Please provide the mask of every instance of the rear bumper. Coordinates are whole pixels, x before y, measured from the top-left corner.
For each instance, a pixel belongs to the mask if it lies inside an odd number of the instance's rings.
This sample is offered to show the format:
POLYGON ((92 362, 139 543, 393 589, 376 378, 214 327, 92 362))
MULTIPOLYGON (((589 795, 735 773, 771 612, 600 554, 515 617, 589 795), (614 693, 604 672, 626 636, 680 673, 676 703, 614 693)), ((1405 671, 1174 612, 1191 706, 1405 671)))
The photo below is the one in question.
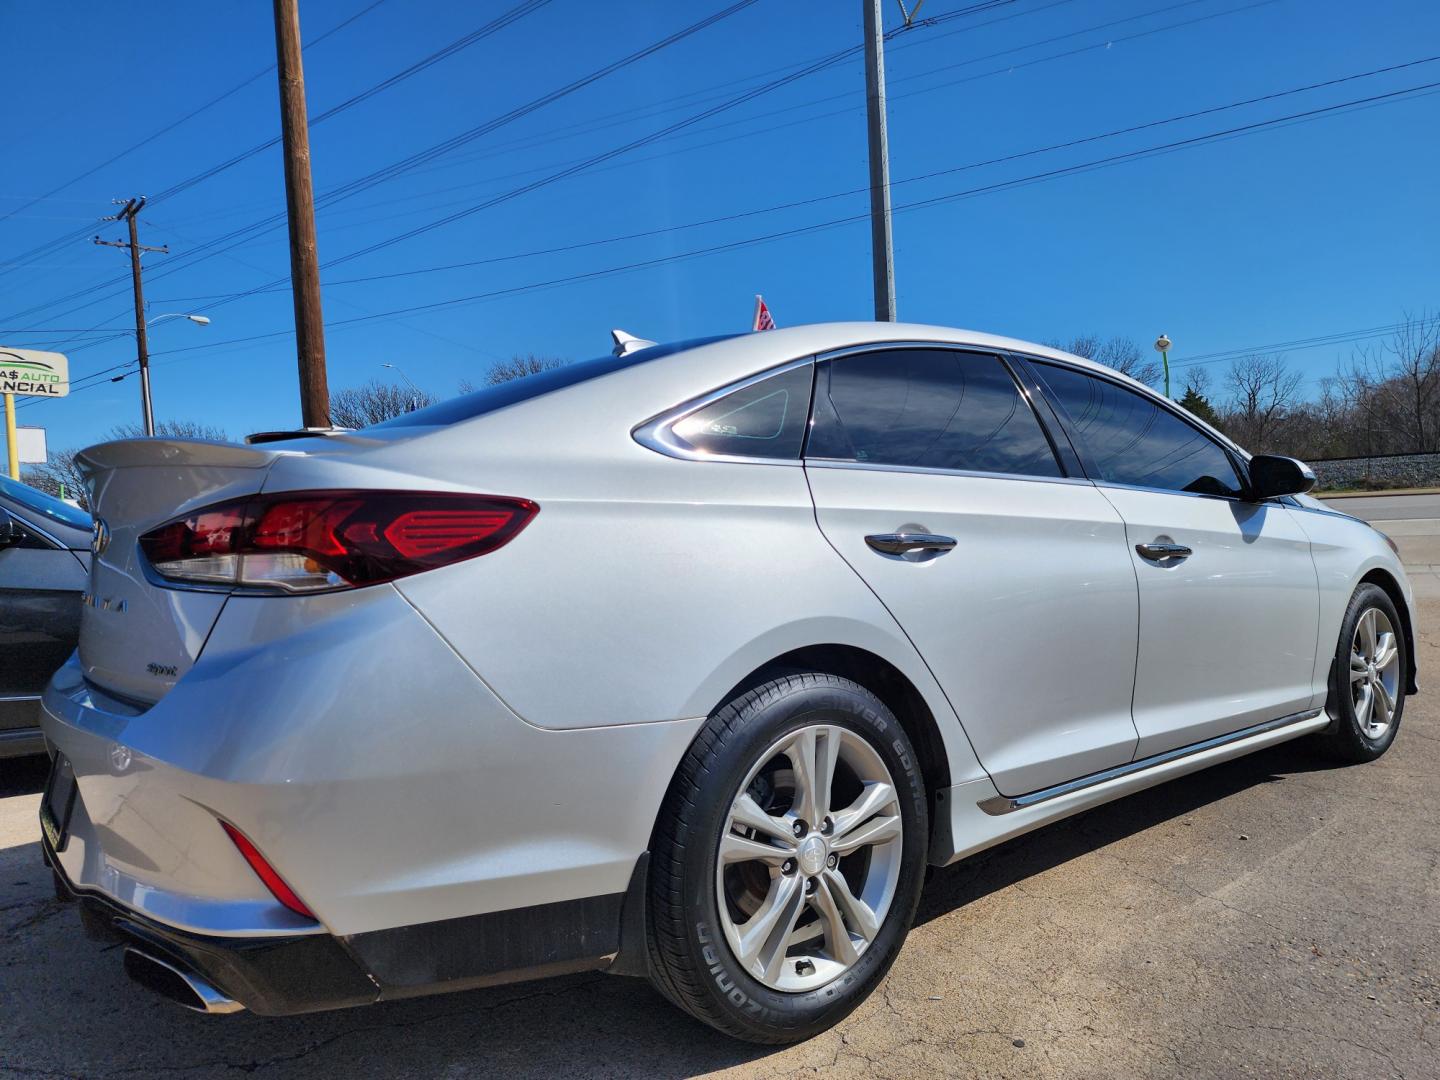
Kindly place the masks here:
POLYGON ((643 942, 635 939, 636 928, 643 927, 644 857, 637 864, 630 889, 625 893, 341 937, 325 934, 246 937, 194 934, 151 919, 93 890, 75 887, 46 841, 42 838, 42 854, 54 873, 59 891, 78 904, 87 937, 119 942, 200 978, 253 1013, 279 1017, 612 967, 621 949, 622 925, 626 936, 626 961, 616 968, 632 975, 643 962, 643 942))

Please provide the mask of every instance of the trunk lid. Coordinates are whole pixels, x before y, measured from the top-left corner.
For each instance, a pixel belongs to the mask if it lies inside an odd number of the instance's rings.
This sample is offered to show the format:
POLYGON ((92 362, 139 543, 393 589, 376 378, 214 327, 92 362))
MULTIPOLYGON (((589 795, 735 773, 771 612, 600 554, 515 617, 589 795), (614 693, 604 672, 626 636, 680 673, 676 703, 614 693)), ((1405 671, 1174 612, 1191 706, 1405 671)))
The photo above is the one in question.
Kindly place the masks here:
POLYGON ((78 653, 88 680, 123 697, 149 703, 157 702, 194 663, 227 597, 226 591, 183 590, 162 586, 148 570, 137 543, 142 534, 191 510, 260 491, 270 467, 285 451, 197 440, 147 438, 110 442, 83 450, 76 460, 90 490, 96 531, 89 583, 82 607, 78 653))

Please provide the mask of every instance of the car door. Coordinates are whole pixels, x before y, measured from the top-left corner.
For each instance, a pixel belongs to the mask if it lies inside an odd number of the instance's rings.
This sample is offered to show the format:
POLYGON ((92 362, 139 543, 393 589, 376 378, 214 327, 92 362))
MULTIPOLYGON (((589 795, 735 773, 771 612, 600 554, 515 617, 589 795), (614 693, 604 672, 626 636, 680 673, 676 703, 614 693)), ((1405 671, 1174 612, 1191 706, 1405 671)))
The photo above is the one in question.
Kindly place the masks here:
POLYGON ((0 506, 0 731, 34 726, 38 722, 37 699, 50 677, 76 647, 80 613, 80 595, 87 575, 82 561, 43 528, 0 506))
POLYGON ((1027 395, 999 356, 938 347, 895 345, 822 359, 818 365, 805 464, 820 527, 828 541, 884 603, 914 643, 952 703, 981 762, 1003 794, 1022 794, 1131 760, 1137 736, 1129 714, 1137 645, 1137 596, 1122 519, 1090 482, 1067 474, 1027 395))
POLYGON ((1140 633, 1133 709, 1140 759, 1309 708, 1318 630, 1318 583, 1308 539, 1286 508, 1277 502, 1247 502, 1234 457, 1212 436, 1156 398, 1077 368, 1038 362, 1034 365, 1051 391, 1091 475, 1125 521, 1129 551, 1139 584, 1140 633))

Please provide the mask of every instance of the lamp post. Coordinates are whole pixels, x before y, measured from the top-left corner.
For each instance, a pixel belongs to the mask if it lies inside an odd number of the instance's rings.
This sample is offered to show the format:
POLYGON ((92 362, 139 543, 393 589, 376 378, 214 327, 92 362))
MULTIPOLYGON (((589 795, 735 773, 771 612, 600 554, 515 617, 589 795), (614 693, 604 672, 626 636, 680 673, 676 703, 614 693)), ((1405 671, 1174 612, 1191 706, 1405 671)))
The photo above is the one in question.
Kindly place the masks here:
MULTIPOLYGON (((141 368, 142 417, 144 434, 151 437, 155 434, 149 374, 148 355, 142 348, 142 356, 145 361, 141 368)), ((212 320, 207 316, 190 313, 164 313, 147 320, 143 325, 146 330, 164 319, 183 318, 199 326, 208 326, 212 320)), ((112 382, 121 382, 129 373, 127 372, 111 379, 112 382)))
POLYGON ((1171 398, 1171 388, 1170 369, 1168 359, 1168 351, 1173 342, 1163 333, 1155 341, 1154 348, 1161 353, 1164 372, 1165 388, 1165 394, 1167 398, 1171 398))
POLYGON ((381 367, 396 371, 414 392, 411 403, 412 411, 419 409, 424 396, 423 392, 397 364, 382 362, 381 367))

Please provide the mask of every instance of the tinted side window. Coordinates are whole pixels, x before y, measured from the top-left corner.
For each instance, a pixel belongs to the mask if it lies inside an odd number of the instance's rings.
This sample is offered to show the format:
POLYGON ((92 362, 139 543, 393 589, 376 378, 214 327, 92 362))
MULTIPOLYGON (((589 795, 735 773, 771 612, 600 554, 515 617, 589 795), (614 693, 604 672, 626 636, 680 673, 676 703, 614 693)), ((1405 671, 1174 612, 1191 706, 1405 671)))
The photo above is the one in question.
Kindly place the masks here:
POLYGON ((670 432, 674 442, 693 450, 720 455, 794 460, 799 458, 809 411, 813 367, 807 364, 780 373, 733 391, 671 424, 670 432))
POLYGON ((841 357, 824 364, 817 373, 815 410, 806 456, 871 463, 1053 477, 1063 475, 1042 428, 1002 362, 994 356, 926 349, 898 349, 841 357))
POLYGON ((1242 488, 1228 455, 1213 439, 1148 398, 1112 383, 1060 366, 1038 363, 1034 364, 1068 414, 1073 429, 1079 437, 1090 468, 1104 481, 1195 493, 1236 497, 1242 488))

